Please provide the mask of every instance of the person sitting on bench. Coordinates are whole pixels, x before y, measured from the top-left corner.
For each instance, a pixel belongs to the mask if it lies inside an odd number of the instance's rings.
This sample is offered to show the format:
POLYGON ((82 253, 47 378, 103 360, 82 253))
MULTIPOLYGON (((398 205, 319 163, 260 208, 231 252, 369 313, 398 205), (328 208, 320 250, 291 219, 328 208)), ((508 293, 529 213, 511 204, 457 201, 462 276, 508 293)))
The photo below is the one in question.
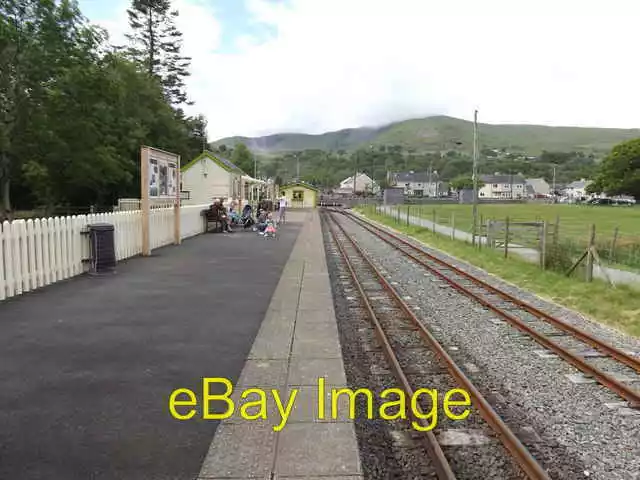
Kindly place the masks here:
POLYGON ((217 213, 217 215, 221 222, 222 232, 232 233, 230 226, 230 220, 225 207, 224 206, 221 199, 217 199, 211 208, 217 213))
POLYGON ((259 232, 264 232, 267 226, 268 213, 267 210, 260 210, 258 217, 256 227, 255 225, 254 230, 256 230, 259 232))

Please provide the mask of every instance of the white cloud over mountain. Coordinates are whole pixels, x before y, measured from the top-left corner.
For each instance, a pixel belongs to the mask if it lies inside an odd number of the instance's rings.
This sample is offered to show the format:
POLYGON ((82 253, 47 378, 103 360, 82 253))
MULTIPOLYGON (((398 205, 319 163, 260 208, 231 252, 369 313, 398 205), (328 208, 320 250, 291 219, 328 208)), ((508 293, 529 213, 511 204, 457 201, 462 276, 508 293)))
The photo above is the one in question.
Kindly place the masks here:
MULTIPOLYGON (((637 85, 640 74, 638 31, 640 3, 635 0, 554 0, 538 0, 534 2, 495 0, 291 0, 285 4, 267 0, 248 0, 245 5, 255 21, 276 33, 265 40, 252 38, 250 32, 238 32, 237 49, 229 53, 219 49, 225 26, 216 14, 216 5, 202 0, 178 0, 174 2, 181 14, 178 26, 185 35, 185 53, 193 58, 189 91, 196 104, 193 111, 207 115, 211 140, 230 135, 253 135, 285 131, 318 132, 356 126, 376 124, 439 113, 470 119, 476 107, 482 122, 625 127, 640 127, 640 98, 637 85)), ((125 1, 116 18, 94 19, 109 29, 115 42, 122 38, 126 27, 125 1)))

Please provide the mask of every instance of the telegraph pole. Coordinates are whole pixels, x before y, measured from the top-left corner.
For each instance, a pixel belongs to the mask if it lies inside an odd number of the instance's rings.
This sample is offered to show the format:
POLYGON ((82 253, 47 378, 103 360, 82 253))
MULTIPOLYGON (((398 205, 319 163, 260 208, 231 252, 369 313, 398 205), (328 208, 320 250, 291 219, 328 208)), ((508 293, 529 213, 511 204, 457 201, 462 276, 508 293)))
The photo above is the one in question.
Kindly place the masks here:
POLYGON ((299 182, 300 180, 300 167, 299 158, 298 154, 295 154, 296 162, 296 170, 297 174, 296 175, 296 181, 299 182))
POLYGON ((477 171, 478 155, 478 142, 477 119, 478 110, 474 110, 473 137, 473 172, 472 176, 473 182, 473 221, 472 240, 472 244, 475 245, 477 232, 478 202, 478 175, 477 171))
POLYGON ((358 163, 359 151, 356 151, 356 153, 354 157, 354 168, 353 187, 353 195, 355 198, 356 194, 356 187, 357 173, 358 163))

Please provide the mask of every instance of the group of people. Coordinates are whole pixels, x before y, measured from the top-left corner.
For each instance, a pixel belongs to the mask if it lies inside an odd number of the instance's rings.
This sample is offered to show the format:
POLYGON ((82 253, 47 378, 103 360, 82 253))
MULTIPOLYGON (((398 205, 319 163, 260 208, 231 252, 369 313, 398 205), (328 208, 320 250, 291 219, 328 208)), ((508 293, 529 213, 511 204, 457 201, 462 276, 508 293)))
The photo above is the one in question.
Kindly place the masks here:
POLYGON ((223 232, 232 233, 231 225, 236 214, 235 211, 235 207, 236 205, 233 199, 229 202, 229 212, 224 204, 224 203, 222 198, 214 198, 213 204, 209 208, 220 221, 223 232))
POLYGON ((275 236, 276 230, 278 224, 284 223, 287 205, 287 200, 283 194, 275 203, 265 200, 261 200, 258 205, 257 210, 258 217, 255 221, 252 216, 252 207, 246 204, 241 214, 238 213, 238 201, 234 199, 227 199, 228 211, 222 198, 215 198, 213 203, 210 208, 220 220, 223 232, 232 233, 231 225, 240 225, 245 228, 252 227, 254 231, 261 235, 266 235, 275 236), (273 219, 273 215, 271 210, 274 206, 278 213, 278 217, 277 221, 273 219))

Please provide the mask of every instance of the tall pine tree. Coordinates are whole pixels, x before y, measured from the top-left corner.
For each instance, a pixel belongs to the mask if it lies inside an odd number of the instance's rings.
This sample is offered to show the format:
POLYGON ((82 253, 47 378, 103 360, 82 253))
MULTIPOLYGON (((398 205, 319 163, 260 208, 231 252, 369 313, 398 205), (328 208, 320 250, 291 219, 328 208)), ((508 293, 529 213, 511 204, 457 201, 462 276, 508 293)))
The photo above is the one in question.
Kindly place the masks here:
POLYGON ((190 75, 188 69, 192 58, 181 55, 182 39, 182 33, 175 27, 175 20, 178 15, 177 10, 171 10, 171 0, 132 0, 131 8, 127 10, 131 32, 127 37, 132 42, 128 51, 131 58, 141 64, 147 73, 158 80, 162 86, 166 98, 169 103, 175 106, 183 104, 192 104, 188 99, 185 89, 185 78, 190 75))

